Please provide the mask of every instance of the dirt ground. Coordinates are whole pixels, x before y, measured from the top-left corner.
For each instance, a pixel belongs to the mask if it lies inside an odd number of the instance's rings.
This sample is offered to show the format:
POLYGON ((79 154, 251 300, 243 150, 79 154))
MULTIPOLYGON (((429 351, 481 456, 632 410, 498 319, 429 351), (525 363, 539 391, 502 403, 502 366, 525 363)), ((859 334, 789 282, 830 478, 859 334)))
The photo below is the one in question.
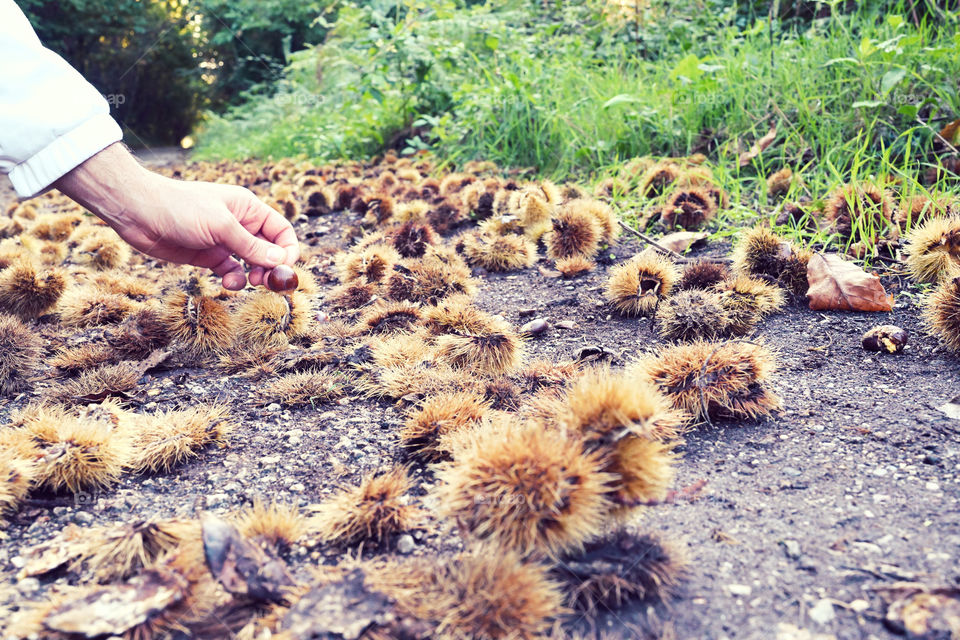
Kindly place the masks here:
MULTIPOLYGON (((812 312, 801 300, 760 324, 755 337, 777 350, 780 365, 772 386, 783 397, 785 409, 778 417, 757 423, 723 423, 688 434, 677 471, 678 499, 646 510, 640 521, 644 527, 680 541, 690 556, 692 571, 684 596, 667 612, 660 611, 662 637, 680 639, 859 639, 895 637, 883 623, 884 608, 871 587, 907 579, 938 586, 960 584, 960 424, 937 409, 960 393, 960 358, 943 350, 921 327, 916 295, 906 279, 887 274, 883 284, 898 297, 892 314, 812 312), (907 350, 897 356, 864 352, 859 336, 875 324, 897 324, 911 333, 907 350)), ((117 486, 104 492, 74 496, 35 495, 13 519, 0 549, 5 582, 27 599, 45 588, 38 580, 13 580, 23 548, 48 539, 68 524, 99 525, 148 518, 234 510, 259 496, 314 505, 339 486, 400 458, 394 434, 402 422, 402 406, 356 398, 314 409, 284 409, 263 400, 247 381, 198 368, 148 373, 129 401, 143 411, 217 399, 230 403, 240 426, 227 449, 214 449, 162 476, 124 476, 117 486)), ((602 346, 618 355, 619 365, 661 344, 648 319, 625 319, 611 313, 601 295, 608 269, 641 249, 634 239, 623 236, 609 251, 614 257, 584 277, 571 281, 545 277, 535 268, 509 274, 481 274, 477 305, 518 325, 534 317, 573 322, 572 328, 552 328, 528 343, 529 356, 568 361, 583 346, 602 346)), ((646 610, 623 610, 602 615, 595 628, 617 638, 638 638, 649 623, 646 610)), ((297 230, 313 247, 338 246, 346 213, 311 219, 297 230)), ((457 548, 461 540, 448 524, 435 522, 414 534, 414 555, 457 548)), ((344 551, 296 549, 291 566, 300 571, 308 562, 335 561, 344 551)), ((27 395, 0 403, 0 421, 31 399, 27 395)), ((421 495, 433 481, 428 469, 413 467, 421 495)), ((696 253, 722 256, 730 247, 712 244, 696 253)))

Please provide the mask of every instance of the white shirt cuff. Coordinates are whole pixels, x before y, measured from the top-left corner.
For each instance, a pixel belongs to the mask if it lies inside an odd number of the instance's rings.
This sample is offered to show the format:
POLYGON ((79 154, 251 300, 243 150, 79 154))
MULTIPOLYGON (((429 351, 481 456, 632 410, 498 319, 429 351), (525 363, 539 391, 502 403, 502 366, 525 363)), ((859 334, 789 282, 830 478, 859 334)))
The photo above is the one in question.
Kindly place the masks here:
POLYGON ((108 114, 99 114, 89 119, 65 134, 58 137, 51 143, 28 159, 16 165, 8 174, 10 180, 18 195, 22 198, 32 197, 45 190, 55 181, 109 145, 122 139, 122 131, 114 119, 108 114))

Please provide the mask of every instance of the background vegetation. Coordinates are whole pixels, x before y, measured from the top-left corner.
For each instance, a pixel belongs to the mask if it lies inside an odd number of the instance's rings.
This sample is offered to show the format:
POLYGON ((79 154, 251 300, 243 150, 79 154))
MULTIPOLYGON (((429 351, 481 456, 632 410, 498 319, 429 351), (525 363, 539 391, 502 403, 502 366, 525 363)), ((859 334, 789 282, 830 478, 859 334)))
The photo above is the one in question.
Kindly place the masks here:
POLYGON ((718 0, 364 0, 165 0, 67 1, 23 0, 43 39, 78 65, 104 93, 128 96, 117 115, 144 140, 179 140, 206 111, 198 127, 197 159, 302 156, 318 161, 372 156, 392 147, 404 154, 430 149, 444 163, 457 164, 478 157, 556 179, 601 180, 634 156, 704 153, 736 203, 749 207, 763 198, 764 177, 786 165, 799 176, 789 197, 820 198, 839 182, 871 178, 903 181, 905 193, 925 189, 921 176, 942 162, 936 132, 960 113, 960 39, 957 1, 773 2, 718 0), (749 163, 738 163, 739 155, 770 130, 776 130, 773 144, 749 163))
POLYGON ((335 0, 17 0, 43 42, 82 72, 110 100, 114 115, 127 129, 127 142, 136 146, 147 143, 174 144, 193 129, 204 109, 220 110, 245 99, 242 94, 269 95, 275 82, 282 77, 290 52, 322 40, 326 32, 322 16, 329 11, 335 0))

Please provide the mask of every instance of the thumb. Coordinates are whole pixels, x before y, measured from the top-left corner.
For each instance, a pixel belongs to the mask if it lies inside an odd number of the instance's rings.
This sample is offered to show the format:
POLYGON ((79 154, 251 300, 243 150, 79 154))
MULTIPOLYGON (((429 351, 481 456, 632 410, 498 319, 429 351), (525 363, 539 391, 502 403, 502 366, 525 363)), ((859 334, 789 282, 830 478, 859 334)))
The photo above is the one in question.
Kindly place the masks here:
POLYGON ((285 260, 287 253, 283 248, 253 235, 235 219, 231 217, 230 221, 222 232, 220 241, 233 253, 250 264, 270 268, 277 266, 285 260))

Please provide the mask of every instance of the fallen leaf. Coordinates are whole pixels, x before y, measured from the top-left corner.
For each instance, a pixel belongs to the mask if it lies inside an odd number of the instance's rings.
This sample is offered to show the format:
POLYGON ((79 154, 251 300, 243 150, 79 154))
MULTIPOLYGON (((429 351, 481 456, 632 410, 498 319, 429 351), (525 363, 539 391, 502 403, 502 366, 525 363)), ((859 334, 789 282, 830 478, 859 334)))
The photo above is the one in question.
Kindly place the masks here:
POLYGON ((547 278, 558 278, 562 277, 562 273, 559 271, 554 269, 550 269, 541 265, 538 268, 541 275, 547 278))
POLYGON ((814 310, 863 311, 891 311, 893 298, 886 293, 878 277, 867 273, 855 264, 844 260, 836 254, 815 254, 809 261, 807 267, 809 307, 814 310))
POLYGON ((188 587, 186 580, 177 574, 169 571, 149 570, 121 584, 104 586, 86 590, 77 597, 65 601, 47 614, 43 621, 44 626, 50 630, 93 638, 110 635, 118 636, 132 628, 145 622, 183 599, 188 587))
POLYGON ((945 414, 949 418, 956 420, 960 420, 960 394, 947 403, 939 407, 938 410, 945 414))
POLYGON ((703 244, 709 235, 705 232, 678 231, 666 235, 658 240, 658 244, 677 253, 682 253, 689 247, 703 244))
POLYGON ((931 587, 917 582, 901 582, 872 588, 888 605, 884 623, 895 632, 917 639, 954 638, 960 636, 960 589, 948 587, 931 587))
POLYGON ((206 514, 202 521, 202 536, 206 561, 211 573, 229 593, 254 599, 275 602, 283 601, 288 587, 295 585, 282 560, 274 557, 244 538, 233 525, 211 514, 206 514))
POLYGON ((776 125, 773 125, 768 132, 753 145, 750 149, 739 156, 739 166, 743 167, 747 165, 772 143, 776 137, 777 131, 776 125))
POLYGON ((314 588, 301 598, 293 608, 284 616, 283 625, 285 633, 298 640, 306 640, 310 638, 343 638, 347 640, 355 640, 372 627, 385 624, 393 618, 389 598, 380 592, 369 590, 364 583, 364 573, 357 568, 341 581, 314 588))
POLYGON ((32 547, 22 554, 25 561, 25 565, 18 574, 18 578, 43 575, 61 568, 74 560, 82 554, 86 541, 80 528, 75 525, 68 525, 56 538, 32 547))
POLYGON ((960 119, 951 122, 944 127, 939 133, 940 136, 950 143, 956 146, 956 145, 960 144, 960 119))

